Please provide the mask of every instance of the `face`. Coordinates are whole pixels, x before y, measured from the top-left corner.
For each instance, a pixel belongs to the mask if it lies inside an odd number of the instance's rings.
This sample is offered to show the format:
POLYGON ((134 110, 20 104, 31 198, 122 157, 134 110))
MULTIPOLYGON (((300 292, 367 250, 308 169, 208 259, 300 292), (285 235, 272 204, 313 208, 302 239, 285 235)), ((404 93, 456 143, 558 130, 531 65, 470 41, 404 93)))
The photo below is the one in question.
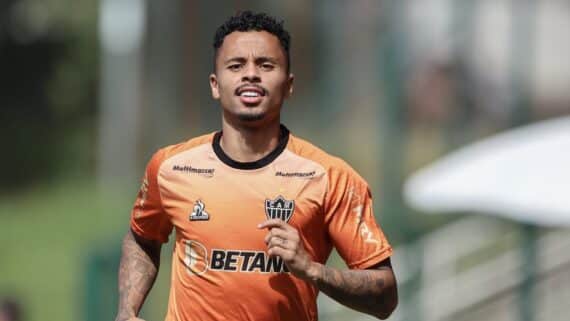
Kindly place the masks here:
POLYGON ((247 32, 233 32, 226 36, 216 58, 215 73, 210 75, 210 84, 213 98, 220 101, 226 121, 238 122, 247 125, 262 125, 275 121, 279 122, 279 115, 283 101, 293 93, 293 75, 287 73, 287 63, 285 54, 277 37, 265 31, 249 31, 247 32))

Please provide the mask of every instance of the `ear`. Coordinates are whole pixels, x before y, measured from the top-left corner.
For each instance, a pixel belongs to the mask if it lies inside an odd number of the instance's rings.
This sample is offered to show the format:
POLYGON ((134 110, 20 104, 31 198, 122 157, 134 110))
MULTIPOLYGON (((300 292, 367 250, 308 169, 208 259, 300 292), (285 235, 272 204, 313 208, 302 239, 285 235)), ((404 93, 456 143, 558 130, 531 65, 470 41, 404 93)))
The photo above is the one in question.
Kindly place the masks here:
POLYGON ((287 91, 286 98, 290 98, 292 96, 294 89, 294 76, 291 72, 288 76, 287 83, 287 91))
POLYGON ((209 82, 210 84, 212 97, 217 100, 220 98, 219 87, 219 86, 216 75, 213 72, 209 77, 209 82))

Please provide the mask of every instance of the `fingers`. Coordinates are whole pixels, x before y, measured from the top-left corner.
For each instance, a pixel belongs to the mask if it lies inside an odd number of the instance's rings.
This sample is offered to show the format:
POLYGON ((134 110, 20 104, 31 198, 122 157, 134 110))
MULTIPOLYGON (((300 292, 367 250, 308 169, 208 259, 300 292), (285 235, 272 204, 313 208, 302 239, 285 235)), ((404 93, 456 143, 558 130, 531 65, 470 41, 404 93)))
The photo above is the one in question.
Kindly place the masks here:
POLYGON ((299 248, 300 238, 297 230, 285 222, 279 219, 271 219, 265 221, 257 226, 261 229, 267 228, 269 230, 264 239, 267 246, 269 255, 274 255, 286 258, 293 257, 297 252, 299 248))
POLYGON ((271 238, 276 238, 285 239, 285 240, 289 238, 291 233, 283 229, 277 228, 272 228, 266 235, 264 239, 265 243, 268 244, 269 244, 271 238))
POLYGON ((297 249, 297 243, 292 238, 288 238, 285 236, 279 236, 267 234, 266 239, 267 248, 270 249, 277 247, 289 250, 296 251, 297 249))
POLYGON ((292 227, 288 229, 280 228, 271 228, 269 232, 265 235, 264 241, 269 247, 274 246, 279 246, 289 248, 289 245, 296 245, 300 242, 300 238, 299 234, 297 230, 292 227))
POLYGON ((281 238, 277 237, 271 237, 267 244, 267 248, 270 249, 275 247, 279 247, 285 249, 294 249, 294 244, 286 239, 281 238))
POLYGON ((279 219, 269 219, 259 224, 257 228, 262 229, 268 228, 269 230, 264 239, 264 241, 269 247, 274 246, 287 246, 289 241, 298 242, 298 235, 297 230, 285 222, 279 219))
POLYGON ((296 228, 279 219, 271 219, 263 222, 258 225, 258 229, 269 229, 264 239, 267 246, 267 252, 269 256, 281 258, 293 275, 304 279, 308 279, 308 268, 312 263, 312 259, 304 248, 299 232, 296 228))
POLYGON ((292 229, 292 227, 284 221, 280 219, 270 219, 258 224, 257 228, 261 229, 268 228, 268 229, 277 228, 288 229, 292 229))
POLYGON ((286 262, 292 261, 295 256, 295 252, 293 250, 275 246, 276 247, 270 247, 267 252, 269 256, 276 256, 280 257, 286 262))

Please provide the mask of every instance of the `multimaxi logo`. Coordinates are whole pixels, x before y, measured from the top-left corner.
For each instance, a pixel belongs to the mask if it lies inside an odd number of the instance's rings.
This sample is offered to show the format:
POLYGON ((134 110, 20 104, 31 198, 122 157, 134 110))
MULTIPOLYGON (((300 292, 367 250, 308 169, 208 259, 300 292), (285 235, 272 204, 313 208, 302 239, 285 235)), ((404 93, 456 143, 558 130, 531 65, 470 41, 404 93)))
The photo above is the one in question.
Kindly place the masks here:
POLYGON ((266 252, 262 251, 239 250, 227 249, 213 249, 209 252, 204 245, 194 240, 185 240, 185 257, 184 262, 189 273, 194 274, 202 274, 208 271, 233 272, 256 273, 287 273, 289 271, 281 258, 273 256, 268 256, 266 252))

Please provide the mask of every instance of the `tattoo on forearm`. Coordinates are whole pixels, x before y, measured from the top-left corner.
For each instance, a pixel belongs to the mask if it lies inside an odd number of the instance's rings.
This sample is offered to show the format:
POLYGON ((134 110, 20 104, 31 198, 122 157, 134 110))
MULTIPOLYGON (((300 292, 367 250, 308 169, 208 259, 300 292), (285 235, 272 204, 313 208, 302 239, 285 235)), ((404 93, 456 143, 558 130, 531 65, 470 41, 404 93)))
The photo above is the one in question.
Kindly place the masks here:
POLYGON ((156 245, 144 246, 137 242, 131 231, 129 232, 123 241, 122 250, 122 254, 119 271, 119 306, 116 321, 122 321, 134 316, 138 313, 142 305, 156 278, 159 266, 160 254, 160 245, 156 245))
POLYGON ((321 265, 321 279, 316 282, 319 289, 332 298, 343 304, 359 311, 374 315, 378 315, 387 309, 391 311, 395 298, 391 295, 386 293, 387 285, 386 279, 386 274, 378 272, 386 268, 381 267, 377 270, 340 270, 321 265))

